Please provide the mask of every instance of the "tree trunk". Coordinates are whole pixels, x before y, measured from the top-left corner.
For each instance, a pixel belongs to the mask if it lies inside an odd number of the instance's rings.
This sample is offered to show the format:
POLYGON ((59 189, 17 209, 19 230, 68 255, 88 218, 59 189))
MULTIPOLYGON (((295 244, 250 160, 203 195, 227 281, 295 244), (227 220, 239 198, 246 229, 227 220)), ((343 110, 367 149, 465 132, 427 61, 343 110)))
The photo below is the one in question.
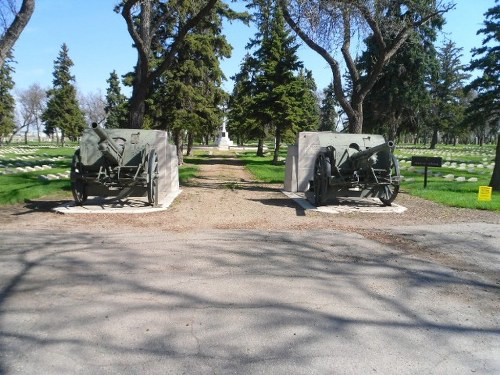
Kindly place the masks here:
POLYGON ((279 152, 281 144, 281 135, 279 131, 276 131, 276 135, 275 148, 273 158, 272 164, 278 164, 279 158, 279 152))
POLYGON ((495 161, 495 165, 491 179, 489 186, 491 186, 492 187, 494 191, 500 191, 500 137, 499 135, 497 141, 496 154, 495 161))
POLYGON ((144 87, 144 84, 140 85, 137 85, 137 87, 134 86, 132 97, 130 99, 129 116, 129 120, 128 127, 132 129, 141 129, 143 125, 144 121, 145 109, 145 102, 147 95, 147 87, 144 87))
MULTIPOLYGON (((363 108, 362 103, 359 103, 355 105, 356 109, 351 112, 353 113, 349 114, 348 113, 349 127, 349 133, 354 134, 361 134, 363 129, 363 108)), ((350 104, 353 106, 354 108, 354 104, 350 104)))
POLYGON ((24 0, 18 13, 12 23, 0 39, 0 67, 3 66, 5 60, 8 56, 17 40, 22 32, 29 21, 34 11, 35 7, 35 0, 24 0))
POLYGON ((177 150, 178 164, 181 165, 183 164, 183 155, 184 141, 183 130, 176 130, 173 132, 174 138, 174 143, 176 146, 177 150))
POLYGON ((187 156, 191 156, 192 154, 192 150, 194 142, 194 136, 191 131, 190 133, 189 131, 188 136, 187 152, 186 154, 187 156))
POLYGON ((431 139, 430 149, 435 149, 438 142, 438 129, 436 128, 434 128, 433 132, 432 141, 431 139))
POLYGON ((260 157, 263 157, 264 155, 264 141, 261 137, 258 141, 257 153, 256 155, 260 157))

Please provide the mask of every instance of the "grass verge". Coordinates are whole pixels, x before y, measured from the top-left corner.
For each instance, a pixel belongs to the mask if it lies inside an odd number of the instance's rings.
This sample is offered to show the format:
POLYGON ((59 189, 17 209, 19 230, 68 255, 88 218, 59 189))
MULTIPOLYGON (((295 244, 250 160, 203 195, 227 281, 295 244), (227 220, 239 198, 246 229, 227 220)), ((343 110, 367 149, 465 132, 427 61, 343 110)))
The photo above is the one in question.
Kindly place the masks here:
MULTIPOLYGON (((243 161, 246 168, 260 181, 268 183, 283 183, 285 178, 285 161, 280 161, 278 165, 272 164, 272 155, 269 155, 262 157, 255 156, 255 152, 246 152, 238 155, 238 158, 243 161)), ((279 157, 284 160, 286 156, 286 152, 282 152, 279 157)))

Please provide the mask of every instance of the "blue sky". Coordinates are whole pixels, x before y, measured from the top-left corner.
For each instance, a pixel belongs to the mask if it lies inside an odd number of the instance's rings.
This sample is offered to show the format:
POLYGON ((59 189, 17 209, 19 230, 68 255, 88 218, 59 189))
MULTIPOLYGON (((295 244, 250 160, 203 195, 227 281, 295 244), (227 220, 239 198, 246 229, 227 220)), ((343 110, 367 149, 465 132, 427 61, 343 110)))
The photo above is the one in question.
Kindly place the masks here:
MULTIPOLYGON (((53 65, 63 43, 68 45, 70 56, 74 63, 72 70, 78 88, 82 93, 97 92, 105 93, 107 85, 106 81, 113 70, 122 75, 132 70, 137 56, 123 18, 112 10, 118 0, 37 0, 35 11, 27 27, 15 45, 14 55, 17 62, 14 66, 16 72, 13 76, 17 89, 25 89, 34 83, 38 83, 43 87, 51 87, 53 65)), ((445 37, 455 42, 457 46, 463 48, 463 63, 470 62, 470 49, 481 45, 481 36, 475 35, 484 20, 483 13, 495 4, 494 0, 455 0, 457 7, 446 15, 445 37)), ((233 84, 229 78, 238 72, 241 61, 246 52, 244 47, 256 31, 238 22, 226 25, 224 32, 228 40, 234 47, 232 57, 222 62, 222 68, 228 79, 224 86, 226 90, 231 90, 233 84)), ((319 89, 326 87, 331 80, 331 72, 322 58, 305 46, 300 48, 299 55, 306 68, 312 71, 319 89)), ((238 10, 244 9, 241 5, 235 5, 238 10)))

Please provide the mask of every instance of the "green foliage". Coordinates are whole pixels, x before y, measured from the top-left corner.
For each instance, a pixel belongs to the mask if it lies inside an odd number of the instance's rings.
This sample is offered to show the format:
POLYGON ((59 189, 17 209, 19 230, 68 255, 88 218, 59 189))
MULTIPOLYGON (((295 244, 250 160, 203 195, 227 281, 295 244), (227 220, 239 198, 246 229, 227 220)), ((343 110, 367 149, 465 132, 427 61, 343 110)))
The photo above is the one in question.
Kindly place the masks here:
POLYGON ((106 91, 106 104, 105 111, 107 116, 105 124, 107 128, 126 128, 128 120, 127 100, 126 96, 121 93, 119 78, 115 70, 110 75, 109 79, 106 81, 109 85, 106 91))
POLYGON ((500 117, 500 5, 495 5, 485 13, 484 27, 479 30, 477 34, 482 34, 485 36, 481 47, 472 49, 473 57, 477 57, 471 63, 468 70, 482 70, 482 75, 472 81, 468 87, 468 90, 475 90, 477 95, 472 104, 471 111, 484 111, 490 114, 487 120, 498 120, 500 117))
POLYGON ((482 75, 471 82, 467 90, 474 90, 477 94, 467 111, 466 118, 470 123, 472 128, 480 129, 480 135, 484 135, 488 127, 491 133, 497 135, 496 165, 489 185, 496 191, 500 191, 500 136, 498 136, 498 131, 500 124, 500 5, 496 5, 488 10, 485 15, 484 27, 477 32, 485 36, 481 47, 472 50, 473 57, 477 57, 471 63, 469 69, 472 70, 477 69, 482 71, 482 75))
MULTIPOLYGON (((152 120, 153 128, 172 131, 177 148, 182 150, 185 133, 191 142, 196 138, 207 143, 216 133, 222 123, 223 112, 222 108, 227 99, 227 95, 222 88, 222 82, 225 78, 220 66, 220 59, 231 57, 231 47, 225 37, 221 33, 223 16, 231 20, 245 18, 244 14, 232 12, 224 3, 218 3, 215 9, 190 32, 182 42, 179 51, 171 64, 171 68, 154 82, 154 92, 148 101, 148 109, 147 114, 152 120)), ((203 4, 193 2, 185 13, 189 14, 198 11, 203 4)))
MULTIPOLYGON (((393 139, 402 131, 414 132, 424 120, 430 106, 430 96, 426 86, 426 81, 438 68, 438 63, 436 57, 436 52, 433 46, 435 39, 435 30, 429 27, 419 32, 413 31, 403 45, 387 64, 382 74, 366 97, 363 108, 364 124, 364 131, 368 133, 384 134, 388 139, 393 139)), ((363 54, 358 64, 359 69, 366 72, 364 78, 368 76, 373 65, 373 56, 377 54, 377 45, 372 38, 367 40, 367 49, 363 54)), ((388 42, 393 36, 388 32, 388 42)))
POLYGON ((336 106, 338 106, 338 102, 335 96, 333 84, 334 83, 330 83, 323 91, 324 96, 321 103, 320 114, 321 112, 320 120, 319 131, 335 131, 338 118, 338 115, 336 110, 336 106))
POLYGON ((82 132, 86 125, 85 121, 84 114, 80 109, 78 103, 75 86, 73 84, 74 78, 70 73, 70 69, 73 63, 69 56, 67 45, 63 43, 58 58, 54 61, 53 84, 53 88, 47 92, 48 99, 46 111, 42 114, 42 119, 45 123, 45 134, 51 135, 60 128, 62 134, 61 141, 64 145, 64 136, 68 136, 72 140, 76 139, 82 132))
POLYGON ((445 137, 452 138, 456 137, 462 129, 459 127, 463 122, 463 117, 466 106, 464 89, 466 80, 470 77, 464 71, 465 67, 460 62, 462 48, 456 48, 455 42, 447 41, 438 51, 439 70, 435 76, 430 79, 430 89, 432 101, 431 108, 432 115, 428 117, 434 132, 431 148, 434 148, 437 142, 437 131, 445 132, 445 137))
MULTIPOLYGON (((290 32, 286 29, 283 15, 278 5, 274 2, 253 1, 250 6, 257 8, 256 17, 259 31, 247 48, 257 47, 252 56, 246 55, 240 73, 235 76, 235 85, 229 105, 230 112, 229 119, 229 129, 236 132, 238 138, 257 138, 262 141, 269 132, 273 133, 276 140, 274 159, 276 163, 282 141, 293 141, 300 130, 317 128, 319 119, 319 110, 316 97, 314 93, 316 88, 311 73, 307 71, 301 70, 303 63, 298 60, 297 53, 298 45, 290 32)), ((257 153, 261 154, 263 149, 259 149, 257 153)))
POLYGON ((11 133, 15 128, 14 116, 15 110, 15 100, 10 91, 14 88, 14 83, 11 76, 14 70, 10 65, 10 61, 8 59, 0 68, 0 144, 2 143, 3 139, 11 133))

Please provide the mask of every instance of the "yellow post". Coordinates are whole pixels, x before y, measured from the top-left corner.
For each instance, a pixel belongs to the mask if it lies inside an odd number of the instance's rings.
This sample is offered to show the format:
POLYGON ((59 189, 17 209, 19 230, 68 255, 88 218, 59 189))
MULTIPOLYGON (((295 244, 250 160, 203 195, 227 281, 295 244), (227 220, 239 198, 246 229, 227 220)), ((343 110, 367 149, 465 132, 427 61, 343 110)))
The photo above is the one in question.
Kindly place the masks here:
POLYGON ((492 197, 492 187, 488 186, 480 186, 479 189, 478 197, 478 201, 491 201, 492 197))

